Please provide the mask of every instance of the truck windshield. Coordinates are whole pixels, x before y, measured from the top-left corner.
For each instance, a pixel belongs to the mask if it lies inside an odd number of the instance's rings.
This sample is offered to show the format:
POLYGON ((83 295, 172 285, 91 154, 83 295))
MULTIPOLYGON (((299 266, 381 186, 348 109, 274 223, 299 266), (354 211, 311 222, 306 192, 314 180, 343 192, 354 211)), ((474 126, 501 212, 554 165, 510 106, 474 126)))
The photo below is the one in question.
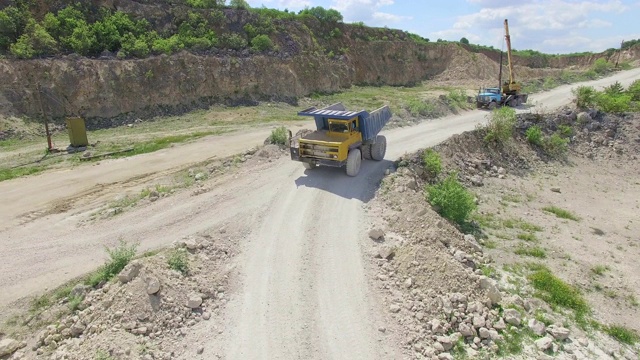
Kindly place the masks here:
POLYGON ((344 122, 329 122, 329 131, 334 132, 343 133, 345 133, 349 132, 348 125, 348 123, 344 122))

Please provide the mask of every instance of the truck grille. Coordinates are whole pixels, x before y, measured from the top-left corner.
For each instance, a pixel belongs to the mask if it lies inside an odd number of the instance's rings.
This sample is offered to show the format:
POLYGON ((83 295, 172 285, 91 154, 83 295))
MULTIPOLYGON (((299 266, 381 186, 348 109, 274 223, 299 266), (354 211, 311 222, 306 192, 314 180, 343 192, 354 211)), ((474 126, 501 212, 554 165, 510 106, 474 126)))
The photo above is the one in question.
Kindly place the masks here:
POLYGON ((338 146, 324 145, 315 144, 306 142, 302 139, 299 143, 300 152, 300 156, 310 158, 321 159, 334 160, 338 158, 338 146))

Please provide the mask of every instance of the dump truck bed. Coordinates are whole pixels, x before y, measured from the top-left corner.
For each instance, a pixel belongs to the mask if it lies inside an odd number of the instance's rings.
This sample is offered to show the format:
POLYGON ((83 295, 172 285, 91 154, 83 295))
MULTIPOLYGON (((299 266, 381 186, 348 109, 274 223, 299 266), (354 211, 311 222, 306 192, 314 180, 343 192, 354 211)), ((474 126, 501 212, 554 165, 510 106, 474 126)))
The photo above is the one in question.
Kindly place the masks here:
POLYGON ((366 111, 348 111, 340 102, 324 108, 318 109, 314 107, 304 110, 297 114, 301 116, 313 116, 315 120, 317 129, 328 129, 328 119, 349 120, 355 117, 359 117, 362 136, 363 141, 367 142, 374 139, 391 118, 391 112, 388 106, 382 107, 370 113, 366 111))

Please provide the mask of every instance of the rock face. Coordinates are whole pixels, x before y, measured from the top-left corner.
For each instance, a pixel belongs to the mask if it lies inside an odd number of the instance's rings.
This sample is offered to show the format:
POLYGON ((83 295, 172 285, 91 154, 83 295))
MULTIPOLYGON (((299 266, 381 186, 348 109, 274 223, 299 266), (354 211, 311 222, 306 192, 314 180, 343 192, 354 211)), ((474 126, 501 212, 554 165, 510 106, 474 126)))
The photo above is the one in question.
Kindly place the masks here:
MULTIPOLYGON (((180 113, 190 109, 207 107, 214 103, 227 100, 231 102, 252 102, 259 98, 293 99, 316 92, 332 93, 355 84, 411 85, 423 79, 443 72, 455 54, 461 51, 456 45, 432 43, 421 45, 411 41, 385 42, 383 46, 374 46, 367 42, 348 40, 349 55, 336 61, 328 57, 311 54, 314 44, 295 44, 311 53, 243 56, 239 54, 226 54, 203 56, 183 52, 169 56, 163 55, 142 59, 129 60, 80 58, 73 56, 59 58, 22 61, 0 60, 0 82, 7 84, 23 84, 22 88, 16 91, 0 90, 0 98, 8 100, 7 111, 35 117, 39 112, 33 89, 37 81, 52 94, 53 100, 43 96, 44 105, 55 118, 77 114, 87 119, 87 129, 103 128, 105 119, 126 115, 132 118, 180 113), (69 103, 61 104, 54 99, 65 99, 69 103)), ((309 34, 290 34, 305 39, 309 34)))

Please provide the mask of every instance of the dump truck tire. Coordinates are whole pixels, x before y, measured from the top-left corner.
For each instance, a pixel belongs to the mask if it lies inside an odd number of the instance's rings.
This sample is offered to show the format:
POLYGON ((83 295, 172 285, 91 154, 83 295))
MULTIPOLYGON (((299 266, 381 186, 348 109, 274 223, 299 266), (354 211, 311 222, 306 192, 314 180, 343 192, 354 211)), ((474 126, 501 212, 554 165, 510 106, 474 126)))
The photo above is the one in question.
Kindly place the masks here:
POLYGON ((358 175, 360 169, 362 158, 360 149, 352 149, 348 154, 346 168, 346 174, 353 177, 358 175))
POLYGON ((363 145, 361 149, 363 158, 367 160, 371 160, 372 158, 372 145, 370 144, 366 144, 368 145, 363 145))
POLYGON ((488 104, 488 108, 489 110, 493 110, 497 107, 497 103, 493 101, 488 104))
POLYGON ((371 156, 373 160, 379 161, 383 160, 386 153, 386 149, 387 145, 386 138, 385 136, 378 136, 375 143, 371 146, 371 156))
POLYGON ((304 162, 302 163, 304 168, 308 170, 315 169, 317 166, 315 164, 307 163, 308 162, 304 162))

